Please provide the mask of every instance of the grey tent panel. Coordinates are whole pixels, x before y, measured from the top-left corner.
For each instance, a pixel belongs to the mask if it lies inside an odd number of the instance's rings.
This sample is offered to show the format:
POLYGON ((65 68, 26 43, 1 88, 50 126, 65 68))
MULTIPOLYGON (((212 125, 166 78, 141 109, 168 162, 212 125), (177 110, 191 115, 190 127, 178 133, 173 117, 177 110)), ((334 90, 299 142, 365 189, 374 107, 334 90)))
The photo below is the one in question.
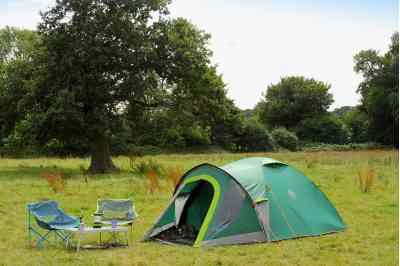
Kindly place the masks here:
POLYGON ((184 195, 179 195, 175 200, 175 225, 178 226, 179 222, 183 212, 184 208, 185 205, 190 195, 191 194, 182 194, 184 195))
POLYGON ((214 221, 210 226, 206 235, 206 239, 210 239, 214 238, 213 236, 230 225, 235 219, 239 213, 245 199, 246 195, 236 182, 231 181, 229 184, 229 187, 225 193, 223 198, 221 201, 221 206, 215 216, 214 221))
POLYGON ((263 201, 258 203, 257 204, 255 207, 256 212, 259 219, 261 223, 268 240, 269 241, 271 241, 271 237, 270 235, 272 231, 271 230, 270 224, 269 221, 270 218, 269 213, 269 202, 267 201, 263 201))

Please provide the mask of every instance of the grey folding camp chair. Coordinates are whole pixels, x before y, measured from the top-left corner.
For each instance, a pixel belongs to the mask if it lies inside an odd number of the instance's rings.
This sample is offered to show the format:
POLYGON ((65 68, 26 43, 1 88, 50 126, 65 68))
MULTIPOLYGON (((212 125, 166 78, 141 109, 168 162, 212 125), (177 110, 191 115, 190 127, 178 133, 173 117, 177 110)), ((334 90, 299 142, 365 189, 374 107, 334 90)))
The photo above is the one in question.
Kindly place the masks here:
POLYGON ((131 199, 100 199, 97 203, 97 209, 95 215, 101 215, 101 224, 110 225, 114 219, 117 226, 122 226, 127 225, 131 226, 131 230, 133 230, 133 221, 137 218, 138 214, 136 213, 134 204, 131 199))
POLYGON ((73 216, 65 214, 58 206, 58 203, 55 201, 43 201, 41 202, 31 203, 27 204, 27 221, 28 239, 30 245, 32 238, 32 236, 36 237, 36 247, 42 247, 45 241, 51 243, 56 244, 50 240, 50 236, 54 233, 55 237, 61 240, 66 244, 68 244, 70 239, 70 235, 63 231, 68 228, 79 227, 79 219, 73 216), (36 226, 32 223, 33 217, 36 222, 36 226))

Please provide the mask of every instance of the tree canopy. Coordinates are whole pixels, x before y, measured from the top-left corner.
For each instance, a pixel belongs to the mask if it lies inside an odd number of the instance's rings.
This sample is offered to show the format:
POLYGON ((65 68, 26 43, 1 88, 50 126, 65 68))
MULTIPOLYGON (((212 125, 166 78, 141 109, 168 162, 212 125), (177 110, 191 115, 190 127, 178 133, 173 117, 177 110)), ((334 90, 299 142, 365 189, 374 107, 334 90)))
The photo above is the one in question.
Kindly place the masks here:
POLYGON ((346 134, 341 122, 335 117, 328 113, 328 109, 333 102, 333 96, 329 91, 331 86, 323 82, 299 76, 289 76, 281 79, 277 84, 273 84, 268 87, 264 95, 264 99, 257 105, 256 110, 258 115, 265 126, 271 129, 279 127, 282 127, 294 132, 302 141, 337 143, 341 144, 346 142, 346 134))
POLYGON ((270 127, 278 127, 282 126, 288 129, 295 129, 301 121, 307 118, 311 118, 326 113, 333 101, 333 97, 329 90, 331 86, 320 81, 309 79, 299 76, 291 76, 282 78, 279 83, 275 84, 269 85, 264 95, 262 112, 260 114, 261 118, 266 125, 270 127))
POLYGON ((168 17, 167 1, 160 0, 148 1, 111 1, 107 0, 93 1, 84 0, 80 1, 62 0, 42 15, 42 21, 39 27, 39 34, 43 41, 43 49, 36 59, 37 68, 36 73, 39 78, 35 81, 36 85, 29 92, 24 103, 41 129, 40 136, 43 140, 58 138, 63 140, 74 139, 84 139, 90 144, 92 157, 90 172, 106 172, 115 169, 110 156, 110 138, 120 125, 122 113, 128 113, 124 117, 136 122, 141 121, 146 110, 150 108, 170 108, 190 112, 199 117, 210 115, 202 112, 205 108, 213 110, 215 114, 223 112, 218 110, 220 102, 224 102, 226 96, 223 82, 210 62, 211 51, 207 47, 210 36, 182 18, 172 19, 168 17), (191 105, 185 104, 189 97, 191 105))
POLYGON ((234 151, 267 151, 282 148, 294 150, 310 142, 319 142, 341 144, 351 142, 373 142, 398 146, 398 32, 393 35, 388 51, 382 54, 374 50, 360 51, 355 57, 355 71, 364 77, 357 90, 362 96, 360 106, 346 106, 329 111, 333 98, 328 83, 300 76, 284 76, 279 82, 268 86, 261 100, 253 109, 241 110, 227 96, 226 86, 215 65, 211 63, 212 52, 209 48, 210 35, 183 18, 171 18, 168 9, 169 0, 140 1, 108 0, 58 0, 53 7, 42 13, 42 21, 36 31, 7 27, 0 30, 0 155, 5 151, 14 154, 24 150, 30 155, 91 155, 91 163, 89 169, 91 173, 102 173, 115 170, 110 154, 124 154, 143 148, 174 150, 215 145, 234 151))
POLYGON ((36 52, 36 48, 40 43, 40 39, 38 35, 35 31, 26 30, 9 27, 0 29, 0 145, 4 138, 8 137, 13 131, 16 126, 17 122, 21 120, 25 114, 23 108, 18 103, 27 94, 27 87, 31 86, 30 81, 33 77, 33 72, 35 67, 32 61, 36 52))
POLYGON ((399 35, 397 31, 392 37, 389 49, 385 54, 381 55, 375 50, 365 50, 361 51, 354 57, 355 63, 354 69, 357 73, 361 73, 364 79, 359 85, 358 92, 362 95, 360 110, 366 113, 368 120, 368 130, 369 138, 377 142, 389 145, 394 145, 398 147, 398 129, 399 125, 398 102, 399 78, 398 74, 399 70, 399 35))

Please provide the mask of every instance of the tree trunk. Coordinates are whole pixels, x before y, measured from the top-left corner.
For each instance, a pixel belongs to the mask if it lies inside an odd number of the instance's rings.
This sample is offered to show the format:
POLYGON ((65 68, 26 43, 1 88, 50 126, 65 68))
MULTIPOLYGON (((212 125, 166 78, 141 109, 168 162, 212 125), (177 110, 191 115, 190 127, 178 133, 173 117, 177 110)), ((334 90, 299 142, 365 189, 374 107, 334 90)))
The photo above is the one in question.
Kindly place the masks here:
POLYGON ((91 163, 88 172, 91 174, 100 174, 113 172, 118 170, 112 161, 110 149, 110 144, 108 138, 102 136, 95 139, 92 144, 91 155, 91 163))

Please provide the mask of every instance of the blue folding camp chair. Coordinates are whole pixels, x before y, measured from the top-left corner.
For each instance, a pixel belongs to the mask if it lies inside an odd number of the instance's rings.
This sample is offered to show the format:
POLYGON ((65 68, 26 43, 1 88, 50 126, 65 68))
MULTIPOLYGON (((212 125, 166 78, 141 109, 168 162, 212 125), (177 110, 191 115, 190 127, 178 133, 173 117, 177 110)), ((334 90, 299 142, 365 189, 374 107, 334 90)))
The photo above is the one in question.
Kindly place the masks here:
MULTIPOLYGON (((95 224, 100 225, 111 225, 114 221, 116 226, 130 226, 131 238, 133 231, 133 222, 138 216, 135 210, 134 202, 130 199, 101 199, 97 201, 97 209, 94 215, 97 219, 96 218, 95 224)), ((111 240, 108 242, 118 242, 116 238, 117 236, 116 234, 112 234, 111 240)), ((100 237, 101 239, 101 232, 100 237)))
POLYGON ((70 235, 63 231, 66 229, 80 226, 79 225, 79 220, 75 217, 66 214, 58 207, 58 203, 55 201, 42 201, 44 202, 31 203, 27 204, 27 222, 28 236, 29 244, 31 244, 32 236, 36 237, 36 247, 42 247, 44 242, 46 241, 52 244, 56 244, 49 239, 52 232, 54 233, 55 237, 67 244, 69 243, 70 235), (32 222, 32 216, 36 221, 37 227, 32 222))
POLYGON ((126 225, 131 227, 131 232, 133 229, 133 222, 137 217, 138 215, 135 210, 135 205, 131 199, 100 199, 97 203, 97 209, 95 215, 101 215, 101 219, 100 223, 106 225, 110 225, 112 222, 114 220, 118 226, 124 226, 126 225))

